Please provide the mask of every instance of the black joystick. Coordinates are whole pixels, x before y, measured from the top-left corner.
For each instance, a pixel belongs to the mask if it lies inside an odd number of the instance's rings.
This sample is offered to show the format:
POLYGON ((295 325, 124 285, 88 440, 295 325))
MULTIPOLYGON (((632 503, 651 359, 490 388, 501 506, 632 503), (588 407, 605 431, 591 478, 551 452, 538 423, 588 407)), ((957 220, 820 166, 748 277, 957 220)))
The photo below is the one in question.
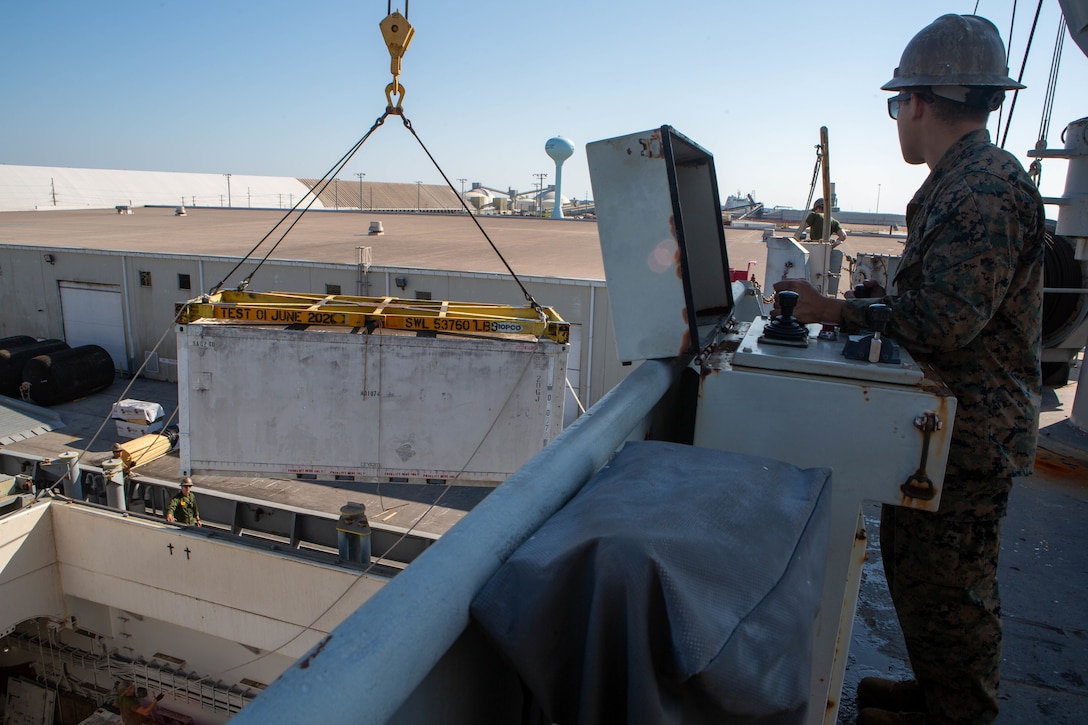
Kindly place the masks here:
POLYGON ((777 294, 778 302, 782 314, 773 317, 764 327, 762 341, 770 343, 803 346, 807 346, 809 335, 807 327, 801 325, 793 315, 793 311, 797 305, 799 297, 798 293, 790 291, 782 291, 777 294))
POLYGON ((867 312, 867 317, 871 330, 881 336, 885 333, 886 327, 891 318, 892 311, 888 305, 882 304, 873 304, 868 307, 867 312))
POLYGON ((866 310, 868 326, 871 331, 868 335, 851 335, 842 353, 846 358, 855 360, 898 365, 900 361, 898 345, 890 339, 885 337, 885 332, 892 315, 891 307, 883 304, 872 304, 866 310))

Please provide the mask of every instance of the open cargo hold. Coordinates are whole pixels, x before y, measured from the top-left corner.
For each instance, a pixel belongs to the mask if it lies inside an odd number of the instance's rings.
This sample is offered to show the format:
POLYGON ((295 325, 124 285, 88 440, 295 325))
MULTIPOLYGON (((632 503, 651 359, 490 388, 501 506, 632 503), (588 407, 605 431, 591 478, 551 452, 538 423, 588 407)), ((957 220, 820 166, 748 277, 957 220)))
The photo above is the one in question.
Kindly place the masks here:
POLYGON ((570 327, 549 310, 382 298, 280 297, 223 291, 209 303, 190 302, 178 326, 181 473, 280 474, 316 479, 442 481, 498 485, 561 432, 570 327))

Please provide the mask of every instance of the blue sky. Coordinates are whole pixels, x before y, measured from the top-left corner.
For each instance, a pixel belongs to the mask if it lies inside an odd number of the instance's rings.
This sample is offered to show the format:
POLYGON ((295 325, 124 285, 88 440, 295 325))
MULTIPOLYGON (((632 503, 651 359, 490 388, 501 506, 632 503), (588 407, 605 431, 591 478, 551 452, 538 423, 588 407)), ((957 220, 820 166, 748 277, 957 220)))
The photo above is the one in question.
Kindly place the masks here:
MULTIPOLYGON (((821 126, 829 127, 830 168, 844 209, 900 212, 927 172, 903 163, 882 90, 912 35, 944 12, 972 13, 976 1, 890 3, 861 0, 738 2, 694 0, 676 5, 638 0, 624 2, 476 3, 416 0, 407 6, 416 34, 403 62, 404 108, 412 126, 450 179, 464 178, 498 188, 532 189, 540 172, 554 184, 555 166, 543 151, 547 138, 563 134, 577 149, 563 170, 563 194, 581 199, 592 191, 583 147, 588 142, 669 124, 715 154, 721 196, 740 191, 772 205, 800 206, 806 198, 821 126)), ((389 58, 378 27, 388 8, 385 0, 158 2, 64 0, 7 4, 0 30, 0 77, 4 86, 0 130, 0 163, 31 165, 320 177, 369 129, 385 107, 384 87, 391 81, 389 58)), ((440 175, 399 119, 391 117, 356 154, 339 178, 383 181, 441 183, 440 175)), ((1045 0, 1006 145, 1026 166, 1038 135, 1060 11, 1056 0, 1045 0)), ((1060 148, 1063 126, 1088 114, 1088 58, 1066 37, 1048 144, 1060 148)), ((1036 3, 1019 4, 1011 37, 1011 74, 1018 74, 1036 3)), ((1008 45, 1014 0, 979 0, 978 13, 995 21, 1008 45)), ((1044 161, 1042 194, 1062 195, 1066 161, 1044 161)))

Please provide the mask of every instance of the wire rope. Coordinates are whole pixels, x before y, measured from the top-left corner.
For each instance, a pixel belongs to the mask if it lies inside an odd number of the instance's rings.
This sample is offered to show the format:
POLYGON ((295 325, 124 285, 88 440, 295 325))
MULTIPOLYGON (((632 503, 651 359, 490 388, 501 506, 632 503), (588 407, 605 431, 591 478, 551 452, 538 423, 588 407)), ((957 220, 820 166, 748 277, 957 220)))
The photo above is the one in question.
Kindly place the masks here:
MULTIPOLYGON (((483 228, 477 217, 469 208, 464 198, 459 196, 462 206, 509 272, 519 287, 532 308, 539 314, 543 316, 543 312, 541 307, 526 288, 491 238, 483 228)), ((437 162, 415 130, 414 126, 406 116, 402 116, 404 125, 416 139, 421 148, 434 165, 436 169, 445 181, 450 190, 456 195, 457 191, 448 177, 437 162)))
POLYGON ((375 131, 383 124, 390 114, 401 115, 404 126, 413 136, 452 192, 458 196, 462 207, 499 258, 521 291, 530 306, 541 318, 545 317, 541 305, 537 302, 468 206, 464 198, 459 195, 448 176, 431 153, 411 122, 400 109, 387 108, 366 133, 314 186, 308 193, 304 196, 246 254, 208 293, 215 295, 226 283, 256 252, 291 215, 296 213, 308 196, 312 195, 311 199, 238 286, 239 291, 245 289, 251 282, 254 276, 327 187, 375 131))
MULTIPOLYGON (((1012 39, 1015 25, 1017 6, 1018 8, 1018 0, 1014 0, 1012 7, 1008 34, 1009 42, 1006 48, 1006 73, 1008 67, 1012 49, 1012 39)), ((1003 101, 998 110, 997 130, 1000 131, 1004 107, 1003 101)), ((1027 55, 1027 51, 1025 51, 1025 59, 1027 55)), ((1011 109, 1010 111, 1010 122, 1011 120, 1011 109)), ((1006 130, 1008 124, 1006 121, 1006 130)))
POLYGON ((374 123, 362 138, 352 146, 330 170, 315 183, 313 188, 296 203, 246 254, 225 276, 221 281, 211 288, 208 294, 214 294, 220 290, 230 277, 248 261, 256 252, 291 215, 295 213, 311 193, 313 197, 266 254, 240 285, 241 290, 251 282, 252 278, 271 254, 315 202, 331 181, 338 174, 376 129, 383 125, 390 112, 386 110, 374 123))
POLYGON ((1058 76, 1066 31, 1066 22, 1064 14, 1060 20, 1052 58, 1043 112, 1040 123, 1039 138, 1045 141, 1048 134, 1052 116, 1058 76))
MULTIPOLYGON (((1043 2, 1043 0, 1039 0, 1037 6, 1017 79, 1017 82, 1021 84, 1032 45, 1043 2)), ((1010 104, 1008 118, 1005 122, 1005 126, 1004 133, 1001 140, 1000 147, 1004 149, 1018 98, 1020 89, 1016 89, 1013 94, 1013 98, 1010 104)), ((999 119, 998 128, 1000 128, 1000 117, 999 119)), ((1011 44, 1011 33, 1010 35, 1010 46, 1011 44)))

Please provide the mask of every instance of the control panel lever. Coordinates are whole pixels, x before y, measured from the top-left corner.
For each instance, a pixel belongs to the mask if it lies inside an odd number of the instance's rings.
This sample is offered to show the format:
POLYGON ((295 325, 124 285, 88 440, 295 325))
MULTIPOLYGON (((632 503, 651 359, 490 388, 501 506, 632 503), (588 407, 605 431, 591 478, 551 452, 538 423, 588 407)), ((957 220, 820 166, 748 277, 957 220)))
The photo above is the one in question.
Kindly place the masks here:
POLYGON ((923 437, 920 466, 900 488, 906 496, 922 500, 932 500, 936 495, 936 488, 926 472, 931 433, 942 429, 942 420, 934 413, 928 412, 914 419, 914 426, 922 431, 923 437))
POLYGON ((871 333, 862 335, 851 335, 843 351, 843 355, 848 359, 897 365, 901 362, 897 343, 883 336, 892 314, 890 306, 882 304, 872 304, 867 309, 867 320, 871 333))
POLYGON ((877 363, 881 361, 882 336, 889 320, 891 316, 891 309, 887 305, 879 304, 874 304, 868 308, 867 313, 870 324, 874 334, 870 346, 868 356, 869 362, 877 363))

